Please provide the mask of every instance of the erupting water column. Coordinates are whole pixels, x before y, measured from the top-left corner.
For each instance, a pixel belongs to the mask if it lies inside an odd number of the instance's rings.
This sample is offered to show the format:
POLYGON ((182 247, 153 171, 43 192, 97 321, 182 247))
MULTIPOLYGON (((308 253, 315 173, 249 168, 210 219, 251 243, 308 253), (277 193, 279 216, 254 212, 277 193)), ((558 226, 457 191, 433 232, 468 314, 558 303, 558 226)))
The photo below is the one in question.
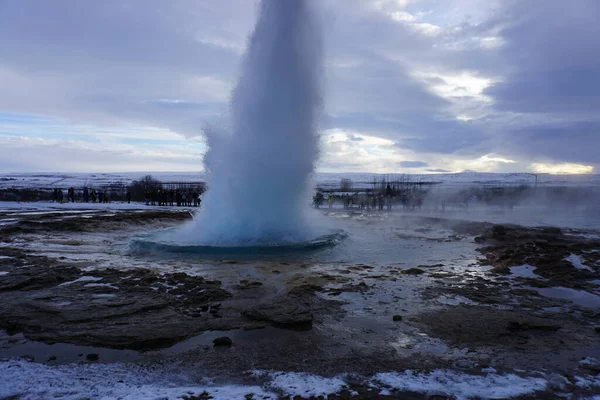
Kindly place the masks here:
POLYGON ((306 213, 310 199, 308 186, 318 154, 318 140, 317 125, 322 109, 321 79, 322 67, 322 46, 319 27, 312 9, 312 2, 304 0, 262 0, 256 27, 249 39, 249 46, 244 59, 242 74, 231 98, 231 126, 228 132, 207 132, 209 149, 204 161, 209 173, 209 189, 203 202, 203 208, 190 233, 199 244, 213 246, 246 246, 294 243, 313 239, 316 234, 308 223, 306 213))

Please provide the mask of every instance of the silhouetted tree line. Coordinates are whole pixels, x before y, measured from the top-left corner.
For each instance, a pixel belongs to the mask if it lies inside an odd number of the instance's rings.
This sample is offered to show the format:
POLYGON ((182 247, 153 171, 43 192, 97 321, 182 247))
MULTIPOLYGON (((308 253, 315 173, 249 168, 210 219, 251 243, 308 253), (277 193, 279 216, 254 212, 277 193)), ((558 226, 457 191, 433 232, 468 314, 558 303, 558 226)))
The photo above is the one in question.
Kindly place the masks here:
POLYGON ((155 178, 151 175, 147 175, 137 180, 133 181, 128 185, 122 182, 118 182, 96 186, 88 185, 77 187, 25 188, 10 188, 0 189, 0 201, 34 202, 38 201, 106 203, 115 201, 122 202, 145 202, 149 204, 172 205, 190 206, 199 205, 200 197, 206 190, 205 182, 169 182, 165 183, 155 178))

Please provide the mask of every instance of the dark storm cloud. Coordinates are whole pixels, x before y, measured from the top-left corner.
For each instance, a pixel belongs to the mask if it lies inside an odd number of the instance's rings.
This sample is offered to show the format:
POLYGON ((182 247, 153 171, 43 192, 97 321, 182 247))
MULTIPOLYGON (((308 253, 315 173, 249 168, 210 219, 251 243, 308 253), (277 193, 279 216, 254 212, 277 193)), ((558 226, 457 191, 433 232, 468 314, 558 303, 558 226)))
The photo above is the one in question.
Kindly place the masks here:
POLYGON ((511 141, 506 141, 503 146, 509 153, 528 158, 534 151, 539 156, 541 161, 552 160, 559 160, 572 163, 582 163, 590 165, 597 164, 600 158, 598 152, 600 145, 600 121, 592 122, 568 122, 549 124, 540 124, 516 129, 506 134, 511 136, 511 141))
POLYGON ((524 157, 578 163, 598 164, 598 153, 592 149, 600 148, 600 116, 597 112, 600 105, 600 27, 598 20, 600 13, 600 2, 593 0, 584 0, 569 2, 555 0, 544 2, 543 6, 535 0, 525 0, 511 3, 503 17, 494 21, 497 27, 502 27, 500 33, 506 43, 499 51, 497 60, 504 72, 502 79, 484 92, 493 98, 495 112, 518 113, 526 124, 520 127, 495 127, 501 143, 513 153, 524 157))
POLYGON ((500 32, 506 43, 500 52, 500 59, 507 71, 503 80, 487 90, 487 94, 495 98, 496 108, 518 112, 572 113, 576 115, 597 109, 600 104, 600 27, 597 20, 600 16, 600 2, 593 0, 581 0, 569 2, 555 0, 544 2, 543 6, 536 0, 515 1, 508 10, 504 18, 496 22, 506 27, 500 32))

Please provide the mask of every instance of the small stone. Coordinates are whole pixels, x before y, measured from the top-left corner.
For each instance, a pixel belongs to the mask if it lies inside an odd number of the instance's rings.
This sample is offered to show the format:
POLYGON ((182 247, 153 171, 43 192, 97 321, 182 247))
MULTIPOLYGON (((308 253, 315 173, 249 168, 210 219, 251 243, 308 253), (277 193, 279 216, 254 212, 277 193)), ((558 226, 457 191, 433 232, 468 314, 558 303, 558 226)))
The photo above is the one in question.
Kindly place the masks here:
POLYGON ((48 359, 48 361, 54 361, 58 358, 54 355, 52 357, 51 355, 48 359))
POLYGON ((436 393, 435 394, 431 394, 427 395, 426 399, 429 400, 448 400, 452 398, 448 395, 444 394, 436 393))
POLYGON ((89 361, 97 361, 99 359, 99 355, 96 353, 90 353, 86 355, 86 359, 89 361))
POLYGON ((408 268, 410 269, 402 270, 401 273, 403 274, 416 275, 425 273, 425 271, 419 268, 408 268))
POLYGON ((30 362, 34 362, 35 359, 34 356, 30 355, 23 355, 22 354, 21 359, 23 359, 30 362))
POLYGON ((395 322, 402 321, 402 316, 400 315, 394 315, 393 317, 393 321, 395 322))
POLYGON ((215 347, 224 346, 232 346, 232 340, 228 337, 220 337, 213 340, 213 343, 215 347))
POLYGON ((600 326, 596 326, 594 329, 596 333, 600 333, 600 326))

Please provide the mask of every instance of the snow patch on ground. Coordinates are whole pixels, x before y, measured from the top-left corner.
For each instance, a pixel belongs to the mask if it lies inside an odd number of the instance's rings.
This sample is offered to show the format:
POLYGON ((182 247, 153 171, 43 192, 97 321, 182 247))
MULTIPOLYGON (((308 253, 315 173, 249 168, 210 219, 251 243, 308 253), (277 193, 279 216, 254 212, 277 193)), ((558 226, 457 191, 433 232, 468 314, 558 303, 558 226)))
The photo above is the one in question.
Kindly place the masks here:
MULTIPOLYGON (((306 373, 267 371, 253 371, 252 376, 265 379, 263 385, 217 385, 209 378, 193 379, 187 375, 167 366, 143 367, 136 364, 95 364, 49 365, 18 360, 0 361, 0 398, 15 396, 22 400, 46 398, 59 398, 69 400, 78 400, 82 398, 135 400, 142 399, 180 399, 184 396, 198 396, 205 392, 215 400, 244 400, 248 398, 275 400, 281 395, 305 399, 319 397, 326 398, 349 387, 344 376, 329 378, 306 373)), ((363 382, 382 395, 390 395, 396 391, 431 394, 446 394, 459 400, 477 398, 510 398, 547 390, 553 386, 551 376, 541 375, 524 377, 513 374, 499 375, 494 368, 482 369, 482 376, 448 370, 435 370, 431 372, 416 372, 412 371, 381 373, 363 382)), ((594 391, 600 387, 600 375, 594 376, 575 376, 574 387, 587 391, 594 391)), ((565 385, 570 383, 563 379, 565 385)))
POLYGON ((3 276, 9 274, 9 272, 7 271, 0 271, 0 276, 3 276))
POLYGON ((67 400, 78 400, 82 398, 135 400, 158 399, 180 399, 185 395, 198 395, 208 392, 213 400, 244 400, 246 395, 253 393, 255 398, 276 400, 277 396, 257 386, 241 386, 235 385, 215 386, 208 384, 200 386, 192 382, 186 376, 166 373, 162 370, 145 369, 134 365, 116 364, 75 364, 60 366, 50 366, 22 361, 0 362, 0 375, 2 379, 0 386, 0 398, 15 396, 22 400, 49 398, 59 398, 67 400))
POLYGON ((15 257, 9 256, 0 255, 0 259, 12 259, 15 257))
POLYGON ((501 375, 490 373, 486 375, 479 376, 443 370, 436 370, 430 373, 418 373, 408 370, 403 373, 378 373, 373 379, 374 384, 382 384, 388 387, 402 391, 422 392, 442 392, 455 395, 458 400, 473 398, 507 398, 527 394, 546 389, 547 381, 541 378, 528 377, 523 378, 513 374, 501 375))
POLYGON ((292 397, 299 396, 303 398, 325 396, 337 393, 347 386, 344 380, 338 377, 334 378, 327 378, 305 373, 277 372, 269 374, 272 379, 270 386, 280 390, 292 397))
POLYGON ((0 201, 0 210, 5 211, 19 211, 16 215, 40 215, 54 213, 68 212, 71 214, 78 212, 79 213, 91 211, 122 210, 136 210, 159 209, 165 209, 164 207, 154 206, 147 206, 143 203, 139 202, 128 203, 124 202, 98 203, 87 203, 83 202, 73 203, 39 202, 18 203, 16 202, 4 202, 0 201))

